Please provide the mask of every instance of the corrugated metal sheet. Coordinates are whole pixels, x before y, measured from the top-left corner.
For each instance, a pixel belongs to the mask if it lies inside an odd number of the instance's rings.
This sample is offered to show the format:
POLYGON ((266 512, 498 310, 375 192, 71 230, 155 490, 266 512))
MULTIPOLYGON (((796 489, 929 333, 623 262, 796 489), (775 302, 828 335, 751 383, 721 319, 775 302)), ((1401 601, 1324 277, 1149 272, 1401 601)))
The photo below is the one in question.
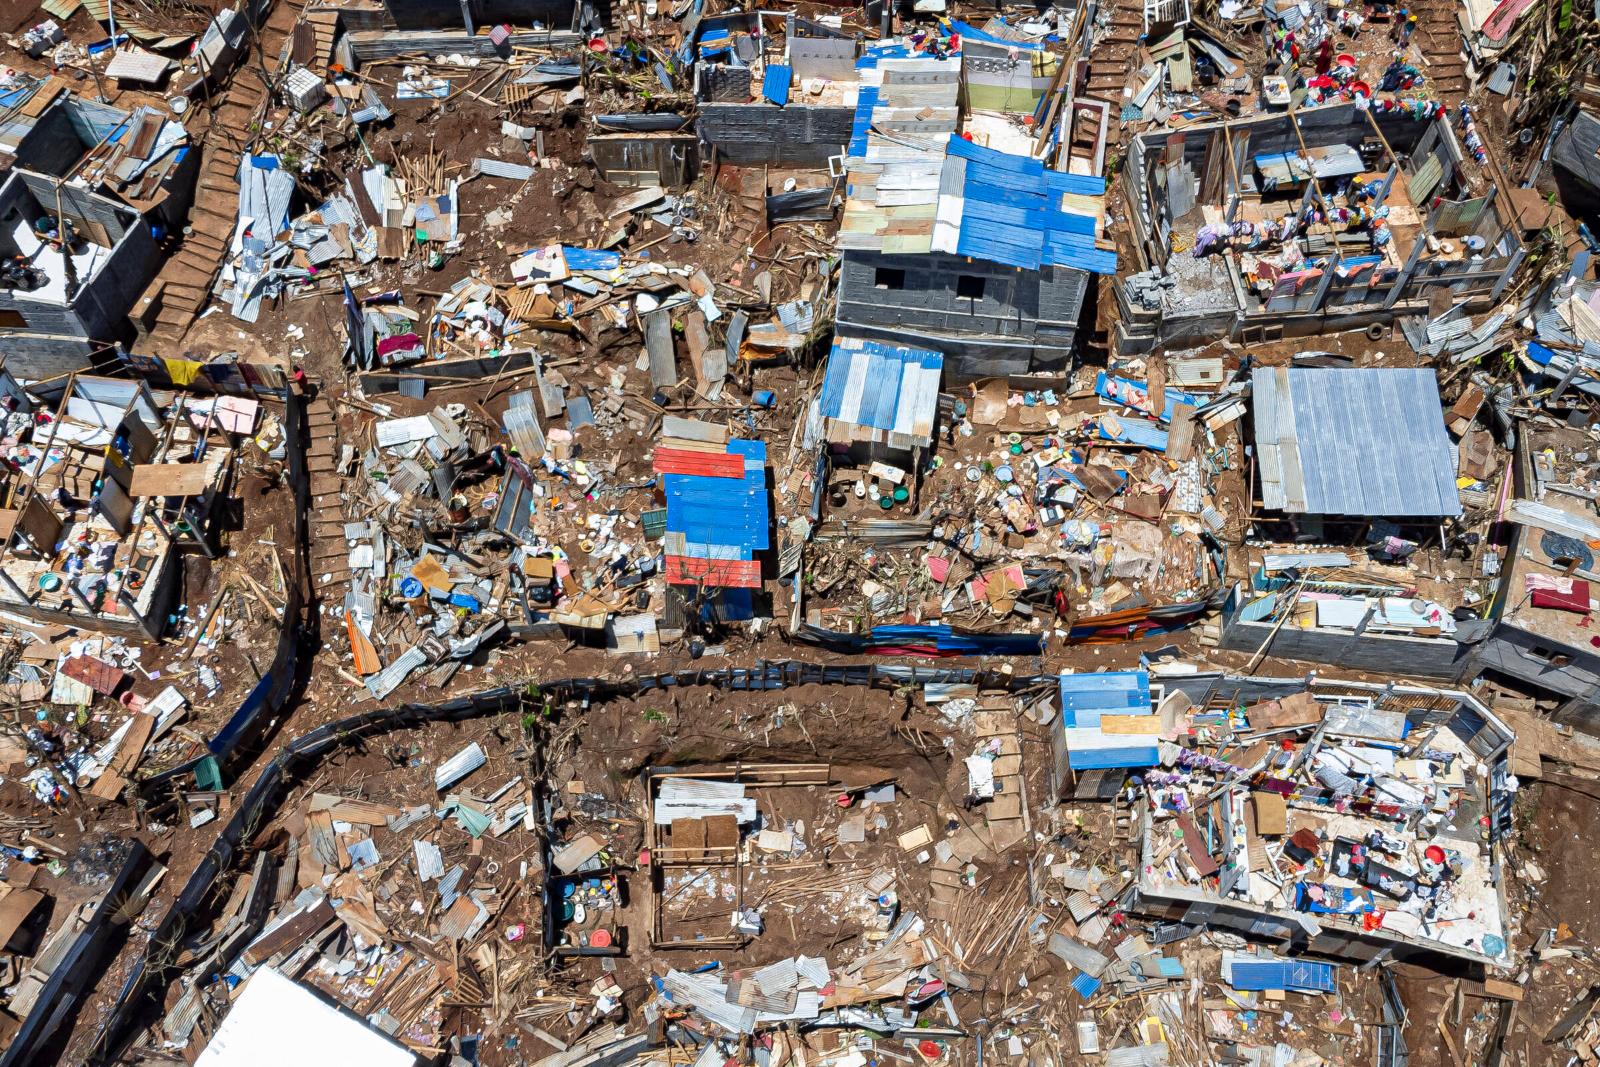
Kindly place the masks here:
POLYGON ((744 478, 744 461, 742 456, 725 453, 712 453, 662 447, 657 447, 653 457, 653 470, 657 473, 740 479, 744 478))
POLYGON ((1012 266, 1035 269, 1046 263, 1114 275, 1117 256, 1096 246, 1097 217, 1060 210, 1061 196, 1055 187, 1082 195, 1079 187, 1063 178, 1050 181, 1042 161, 986 148, 952 134, 947 144, 946 168, 957 168, 962 174, 960 203, 948 207, 941 196, 940 217, 959 216, 959 235, 955 248, 946 250, 1012 266))
POLYGON ((435 771, 436 789, 441 791, 460 781, 473 772, 486 764, 487 758, 482 746, 474 741, 454 756, 438 766, 435 771))
POLYGON ((1585 541, 1600 540, 1600 524, 1550 505, 1528 500, 1518 499, 1511 502, 1510 517, 1518 523, 1585 541))
POLYGON ((1160 761, 1158 740, 1150 735, 1108 734, 1098 727, 1064 727, 1060 734, 1068 756, 1068 764, 1073 770, 1118 769, 1154 766, 1160 761))
POLYGON ((710 559, 668 554, 665 558, 664 576, 669 584, 682 585, 703 585, 721 588, 758 588, 762 585, 760 561, 710 559))
POLYGON ((1553 163, 1579 177, 1595 188, 1600 188, 1600 157, 1596 157, 1600 149, 1600 119, 1589 112, 1580 110, 1565 129, 1557 136, 1552 153, 1553 163))
POLYGON ((1332 992, 1336 989, 1335 971, 1333 965, 1304 960, 1258 960, 1235 955, 1232 959, 1227 976, 1232 988, 1248 991, 1277 990, 1301 990, 1332 992))
POLYGON ((765 99, 781 107, 788 103, 793 77, 792 68, 786 65, 768 64, 764 73, 762 92, 765 99))
POLYGON ((759 567, 726 566, 722 563, 749 563, 755 552, 769 548, 770 518, 767 505, 766 450, 764 442, 736 439, 726 443, 727 453, 742 458, 742 477, 736 478, 667 473, 661 477, 667 506, 667 580, 676 584, 724 584, 746 589, 752 580, 759 586, 759 567))
POLYGON ((900 347, 856 338, 835 339, 818 403, 824 418, 910 436, 924 447, 930 444, 937 412, 937 399, 944 358, 941 352, 900 347))
POLYGON ((505 431, 520 455, 529 462, 538 461, 546 451, 546 442, 534 408, 534 391, 528 390, 513 394, 503 419, 505 431))
POLYGON ((528 180, 535 174, 532 167, 507 161, 478 156, 473 162, 473 169, 477 173, 494 177, 516 180, 528 180))
POLYGON ((1064 934, 1056 933, 1050 936, 1046 946, 1048 951, 1069 965, 1093 977, 1099 977, 1109 965, 1109 960, 1101 953, 1064 934))
POLYGON ((1169 1046, 1164 1042, 1153 1044, 1118 1048, 1109 1050, 1105 1054, 1104 1063, 1105 1067, 1166 1067, 1170 1062, 1169 1046))
POLYGON ((1059 675, 1058 690, 1061 702, 1063 725, 1070 727, 1096 727, 1100 725, 1102 714, 1152 714, 1152 701, 1148 671, 1126 671, 1059 675))
POLYGON ((1434 372, 1426 368, 1362 369, 1304 368, 1260 368, 1253 375, 1254 420, 1263 500, 1267 508, 1295 513, 1360 517, 1442 517, 1462 512, 1434 372))
POLYGON ((366 684, 374 699, 382 700, 402 684, 411 672, 425 664, 428 658, 417 647, 408 650, 378 673, 366 679, 366 684))

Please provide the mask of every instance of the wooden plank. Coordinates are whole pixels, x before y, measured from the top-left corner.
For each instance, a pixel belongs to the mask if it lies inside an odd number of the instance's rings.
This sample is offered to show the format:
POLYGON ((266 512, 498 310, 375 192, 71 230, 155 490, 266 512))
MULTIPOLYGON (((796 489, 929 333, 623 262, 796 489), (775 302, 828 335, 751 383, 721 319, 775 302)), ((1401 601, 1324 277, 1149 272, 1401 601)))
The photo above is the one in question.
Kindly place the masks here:
POLYGON ((91 787, 90 794, 98 799, 110 801, 117 798, 127 784, 127 777, 135 768, 154 729, 156 716, 147 714, 136 714, 131 721, 128 730, 110 764, 91 787))
POLYGON ((138 497, 165 496, 195 496, 203 493, 210 483, 206 464, 192 463, 166 463, 162 464, 138 464, 133 467, 128 495, 138 497))
POLYGON ((1217 873, 1220 868, 1216 860, 1206 849, 1204 840, 1198 831, 1191 815, 1186 813, 1178 816, 1176 820, 1183 836, 1184 843, 1192 861, 1201 877, 1207 877, 1217 873))

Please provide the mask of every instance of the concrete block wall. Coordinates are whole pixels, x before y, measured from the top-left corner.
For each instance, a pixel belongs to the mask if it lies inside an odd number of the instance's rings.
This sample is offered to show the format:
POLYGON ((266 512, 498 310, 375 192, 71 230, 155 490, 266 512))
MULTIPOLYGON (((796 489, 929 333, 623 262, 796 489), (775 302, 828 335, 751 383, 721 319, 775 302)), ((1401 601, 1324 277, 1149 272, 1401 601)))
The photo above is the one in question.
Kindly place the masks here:
POLYGON ((854 108, 794 105, 785 107, 762 103, 724 104, 702 102, 696 127, 702 142, 716 150, 724 160, 737 165, 777 165, 818 168, 827 166, 829 157, 842 154, 852 135, 854 108))
POLYGON ((1397 678, 1453 680, 1459 676, 1466 649, 1454 640, 1368 633, 1359 636, 1331 631, 1298 629, 1287 623, 1273 635, 1271 622, 1244 622, 1236 616, 1224 619, 1218 646, 1233 651, 1254 653, 1264 645, 1269 656, 1343 668, 1378 672, 1397 678))

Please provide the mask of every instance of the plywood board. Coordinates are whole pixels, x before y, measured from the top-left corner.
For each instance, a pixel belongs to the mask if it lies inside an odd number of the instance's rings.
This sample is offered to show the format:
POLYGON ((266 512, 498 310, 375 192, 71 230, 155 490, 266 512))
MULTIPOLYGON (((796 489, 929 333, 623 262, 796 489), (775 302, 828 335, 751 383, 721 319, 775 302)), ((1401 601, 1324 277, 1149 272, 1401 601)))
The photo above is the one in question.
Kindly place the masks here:
POLYGON ((129 491, 129 495, 137 497, 163 496, 167 497, 194 496, 202 494, 209 484, 207 465, 195 463, 165 463, 161 464, 138 464, 133 467, 129 491))

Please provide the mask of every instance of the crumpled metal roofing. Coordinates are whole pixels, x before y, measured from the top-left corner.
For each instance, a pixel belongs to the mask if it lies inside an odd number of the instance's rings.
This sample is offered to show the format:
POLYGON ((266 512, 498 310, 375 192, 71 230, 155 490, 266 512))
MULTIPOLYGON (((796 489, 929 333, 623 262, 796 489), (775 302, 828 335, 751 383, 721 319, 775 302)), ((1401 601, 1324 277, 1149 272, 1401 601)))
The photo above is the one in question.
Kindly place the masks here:
POLYGON ((1428 368, 1258 368, 1252 378, 1255 435, 1263 503, 1268 508, 1292 513, 1371 518, 1456 516, 1462 511, 1434 372, 1428 368))
POLYGON ((938 215, 940 220, 960 220, 955 247, 941 249, 1002 264, 1036 270, 1047 264, 1106 274, 1116 273, 1117 254, 1096 247, 1097 218, 1061 209, 1062 195, 1103 196, 1105 180, 1048 171, 1040 160, 989 149, 952 134, 948 143, 938 215))

